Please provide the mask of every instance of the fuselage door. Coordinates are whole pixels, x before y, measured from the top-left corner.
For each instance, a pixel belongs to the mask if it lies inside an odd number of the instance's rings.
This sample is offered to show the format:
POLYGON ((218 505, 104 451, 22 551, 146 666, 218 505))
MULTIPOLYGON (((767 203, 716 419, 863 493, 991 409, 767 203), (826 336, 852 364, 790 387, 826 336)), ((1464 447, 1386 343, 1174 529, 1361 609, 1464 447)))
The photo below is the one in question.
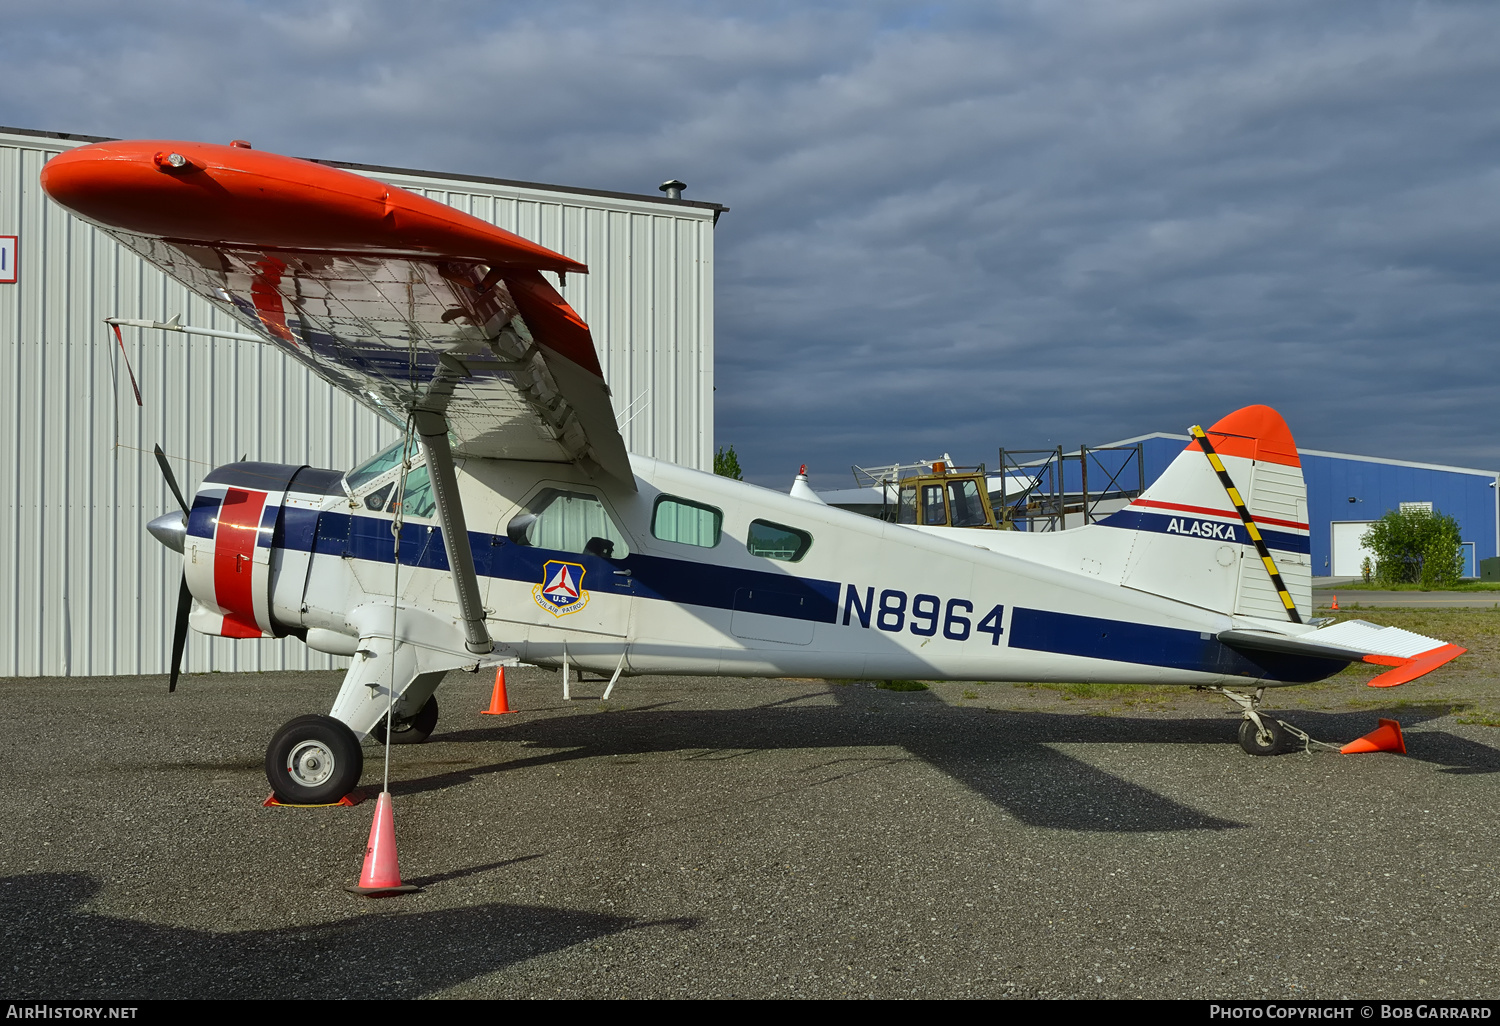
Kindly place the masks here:
POLYGON ((631 544, 599 494, 582 486, 544 487, 508 525, 506 538, 489 552, 493 582, 490 605, 493 619, 622 637, 629 631, 634 581, 627 563, 631 544))

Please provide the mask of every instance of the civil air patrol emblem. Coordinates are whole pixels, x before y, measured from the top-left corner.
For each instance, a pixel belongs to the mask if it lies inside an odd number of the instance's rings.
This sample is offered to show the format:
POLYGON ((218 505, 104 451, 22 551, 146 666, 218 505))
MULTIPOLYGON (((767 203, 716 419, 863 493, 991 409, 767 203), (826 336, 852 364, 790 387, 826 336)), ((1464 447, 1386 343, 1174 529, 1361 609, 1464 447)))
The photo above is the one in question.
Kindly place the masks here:
POLYGON ((588 604, 589 594, 582 586, 585 569, 581 564, 554 560, 544 563, 542 582, 534 586, 533 595, 538 606, 555 616, 562 616, 577 612, 588 604))

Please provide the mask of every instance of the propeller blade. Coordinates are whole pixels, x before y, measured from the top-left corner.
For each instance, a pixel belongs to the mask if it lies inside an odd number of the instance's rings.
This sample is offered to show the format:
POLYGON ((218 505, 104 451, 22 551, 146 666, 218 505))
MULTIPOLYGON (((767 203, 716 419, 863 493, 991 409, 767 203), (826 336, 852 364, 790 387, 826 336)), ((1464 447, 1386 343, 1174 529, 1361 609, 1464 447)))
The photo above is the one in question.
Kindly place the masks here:
POLYGON ((189 507, 179 487, 174 474, 162 449, 159 444, 154 447, 155 455, 163 474, 170 489, 185 514, 189 513, 189 507))
POLYGON ((169 683, 169 693, 175 692, 187 638, 188 623, 193 597, 184 575, 180 584, 176 617, 174 626, 172 659, 169 683))

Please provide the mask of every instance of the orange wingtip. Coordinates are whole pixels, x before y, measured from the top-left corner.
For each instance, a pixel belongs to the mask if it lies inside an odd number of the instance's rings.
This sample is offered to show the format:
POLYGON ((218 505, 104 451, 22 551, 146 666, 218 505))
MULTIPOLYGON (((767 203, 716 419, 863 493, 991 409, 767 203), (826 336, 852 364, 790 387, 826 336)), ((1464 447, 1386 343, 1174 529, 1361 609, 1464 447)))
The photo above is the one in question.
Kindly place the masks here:
POLYGON ((1393 666, 1394 668, 1368 681, 1366 686, 1378 688, 1394 687, 1414 680, 1467 652, 1465 648, 1450 644, 1446 644, 1408 659, 1379 655, 1366 655, 1363 660, 1370 664, 1393 666))
POLYGON ((346 170, 265 151, 234 146, 167 140, 132 140, 89 144, 52 157, 41 171, 41 185, 52 199, 85 219, 126 232, 188 242, 259 248, 407 255, 480 262, 497 267, 587 273, 587 266, 442 203, 346 170))
MULTIPOLYGON (((1240 409, 1224 417, 1207 430, 1211 444, 1220 456, 1232 456, 1300 467, 1300 461, 1294 439, 1285 421, 1277 411, 1265 405, 1255 405, 1240 409)), ((1185 448, 1201 451, 1201 444, 1195 439, 1185 448)))

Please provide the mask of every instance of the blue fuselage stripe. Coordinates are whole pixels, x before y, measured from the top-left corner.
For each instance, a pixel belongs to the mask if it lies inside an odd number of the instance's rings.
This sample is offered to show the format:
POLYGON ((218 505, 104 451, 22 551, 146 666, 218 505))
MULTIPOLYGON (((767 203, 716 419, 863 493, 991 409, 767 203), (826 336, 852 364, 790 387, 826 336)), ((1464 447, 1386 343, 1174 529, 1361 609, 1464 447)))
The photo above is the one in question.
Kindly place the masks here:
MULTIPOLYGON (((1156 533, 1179 535, 1246 545, 1254 545, 1243 523, 1231 523, 1183 514, 1158 514, 1126 509, 1114 513, 1097 522, 1104 526, 1156 533)), ((1306 535, 1270 530, 1260 527, 1260 532, 1268 547, 1274 550, 1306 554, 1310 553, 1310 538, 1306 535)))
POLYGON ((1242 653, 1223 644, 1214 635, 1196 631, 1017 607, 1012 614, 1009 643, 1012 648, 1209 673, 1300 682, 1320 680, 1347 664, 1341 661, 1263 652, 1242 653))

